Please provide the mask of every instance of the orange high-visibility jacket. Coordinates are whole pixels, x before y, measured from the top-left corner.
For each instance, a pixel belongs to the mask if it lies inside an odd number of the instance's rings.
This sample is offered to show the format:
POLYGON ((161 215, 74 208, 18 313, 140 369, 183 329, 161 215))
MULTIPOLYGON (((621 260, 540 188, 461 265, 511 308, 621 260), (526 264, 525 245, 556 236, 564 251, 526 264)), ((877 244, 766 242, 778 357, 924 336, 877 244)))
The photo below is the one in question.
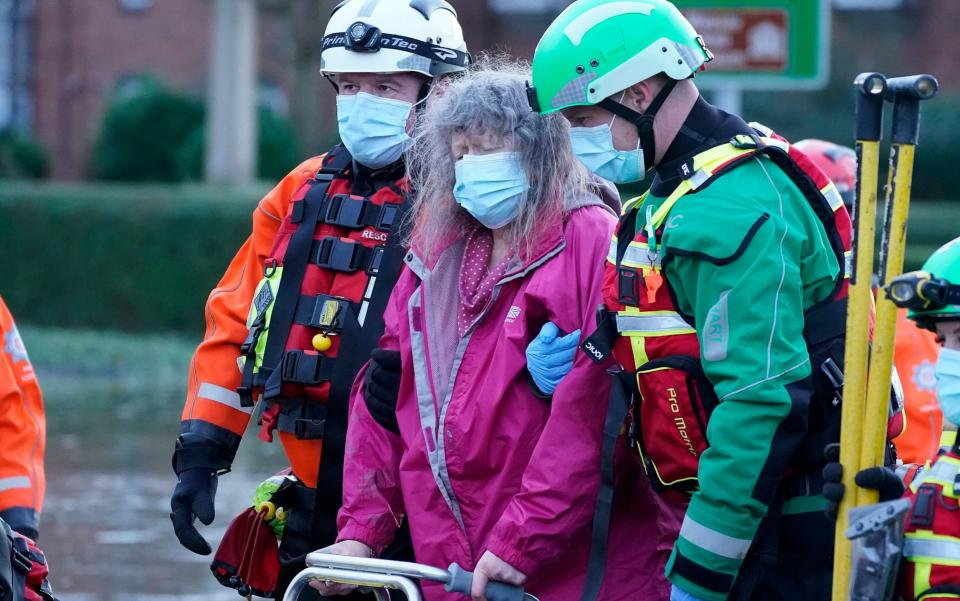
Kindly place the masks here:
POLYGON ((906 309, 899 310, 894 351, 894 362, 903 387, 905 427, 903 433, 893 440, 899 456, 905 463, 923 464, 936 455, 939 447, 942 424, 942 415, 936 395, 935 365, 940 351, 934 333, 920 328, 912 321, 906 318, 906 309))
POLYGON ((42 393, 22 340, 8 308, 0 296, 0 399, 0 516, 15 530, 31 538, 37 538, 38 521, 45 493, 44 452, 45 448, 45 415, 42 393))
MULTIPOLYGON (((218 285, 209 295, 206 306, 206 335, 194 354, 189 370, 188 394, 182 416, 181 432, 194 432, 210 436, 210 425, 217 426, 220 433, 226 432, 237 437, 231 441, 218 440, 234 447, 238 444, 254 409, 241 406, 237 389, 240 385, 242 373, 237 364, 241 346, 248 334, 246 322, 256 288, 262 277, 263 265, 271 250, 282 220, 287 213, 291 199, 307 180, 320 169, 323 157, 314 157, 299 165, 262 199, 253 214, 252 234, 238 251, 218 285)), ((315 487, 322 443, 319 439, 297 439, 292 433, 277 432, 294 473, 306 486, 315 487)))

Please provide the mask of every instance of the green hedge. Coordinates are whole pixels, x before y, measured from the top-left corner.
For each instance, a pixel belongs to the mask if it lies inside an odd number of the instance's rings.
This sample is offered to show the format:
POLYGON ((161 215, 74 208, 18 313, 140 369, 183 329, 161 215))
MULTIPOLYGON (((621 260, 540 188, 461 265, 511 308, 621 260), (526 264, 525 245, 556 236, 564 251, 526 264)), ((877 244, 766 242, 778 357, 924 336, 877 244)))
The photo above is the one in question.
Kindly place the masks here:
MULTIPOLYGON (((63 185, 16 183, 1 183, 0 188, 0 257, 5 268, 0 290, 21 322, 42 325, 141 332, 178 330, 196 338, 203 329, 203 303, 235 252, 249 233, 251 213, 264 188, 230 190, 196 186, 63 185)), ((960 202, 924 202, 913 205, 908 235, 907 269, 917 268, 937 246, 960 234, 960 202)))
POLYGON ((0 291, 21 322, 45 325, 135 331, 180 330, 196 335, 203 330, 203 301, 250 230, 250 216, 264 188, 232 190, 197 186, 45 185, 4 183, 0 188, 0 254, 6 274, 0 282, 0 291))

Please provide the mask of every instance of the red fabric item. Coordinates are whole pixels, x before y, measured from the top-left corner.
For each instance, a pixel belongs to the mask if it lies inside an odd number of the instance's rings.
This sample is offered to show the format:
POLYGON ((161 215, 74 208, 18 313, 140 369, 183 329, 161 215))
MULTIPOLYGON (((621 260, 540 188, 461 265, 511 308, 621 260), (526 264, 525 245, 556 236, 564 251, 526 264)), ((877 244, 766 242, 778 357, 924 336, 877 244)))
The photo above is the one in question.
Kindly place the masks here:
POLYGON ((458 332, 460 337, 464 336, 469 327, 481 313, 491 298, 495 285, 504 274, 513 254, 508 252, 504 258, 490 270, 486 269, 493 251, 493 235, 487 228, 477 228, 470 235, 465 246, 459 281, 460 304, 458 314, 458 332))
POLYGON ((950 545, 956 545, 960 538, 960 503, 952 485, 943 486, 944 481, 953 482, 952 472, 960 463, 960 455, 952 448, 936 460, 931 467, 918 473, 919 483, 913 482, 904 495, 912 504, 905 526, 906 545, 905 557, 902 567, 899 586, 900 597, 906 601, 917 599, 924 601, 944 601, 957 598, 951 594, 934 593, 923 595, 924 591, 941 587, 954 587, 960 585, 960 569, 950 551, 950 545), (909 546, 912 542, 922 544, 931 542, 943 544, 946 548, 938 553, 936 546, 930 552, 922 552, 917 548, 911 556, 909 546))
POLYGON ((251 507, 234 518, 225 532, 211 566, 211 570, 219 582, 227 587, 237 589, 249 588, 249 593, 262 597, 271 598, 275 589, 280 567, 279 562, 277 540, 273 530, 263 518, 267 510, 258 515, 251 507))
POLYGON ((644 463, 655 487, 691 489, 696 486, 697 470, 700 456, 707 447, 706 425, 713 409, 717 404, 716 396, 698 365, 688 357, 680 355, 650 362, 644 370, 637 373, 637 383, 644 402, 639 405, 641 437, 644 463))
POLYGON ((14 532, 14 538, 24 541, 26 545, 26 553, 30 557, 31 567, 25 578, 24 595, 25 601, 49 601, 54 600, 52 589, 47 579, 49 570, 43 551, 38 548, 33 540, 18 533, 14 532))

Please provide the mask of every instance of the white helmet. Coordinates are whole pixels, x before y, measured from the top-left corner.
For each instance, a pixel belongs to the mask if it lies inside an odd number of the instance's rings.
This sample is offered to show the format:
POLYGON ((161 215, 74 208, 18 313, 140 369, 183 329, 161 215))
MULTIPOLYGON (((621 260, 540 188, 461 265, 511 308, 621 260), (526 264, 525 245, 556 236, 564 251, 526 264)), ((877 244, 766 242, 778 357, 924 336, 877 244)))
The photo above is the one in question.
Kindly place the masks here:
POLYGON ((455 10, 446 0, 344 0, 334 9, 324 35, 320 71, 325 75, 340 73, 378 73, 417 72, 432 78, 445 74, 467 70, 471 60, 455 10))

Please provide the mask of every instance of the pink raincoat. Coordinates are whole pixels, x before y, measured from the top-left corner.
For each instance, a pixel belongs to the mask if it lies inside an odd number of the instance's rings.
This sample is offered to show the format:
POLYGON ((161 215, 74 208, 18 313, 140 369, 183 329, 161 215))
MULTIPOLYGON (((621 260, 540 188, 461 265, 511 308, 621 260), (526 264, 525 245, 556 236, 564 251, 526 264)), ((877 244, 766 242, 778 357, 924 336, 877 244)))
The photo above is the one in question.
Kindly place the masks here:
MULTIPOLYGON (((339 540, 359 540, 379 552, 390 542, 403 515, 408 517, 417 561, 443 568, 454 562, 471 571, 487 549, 529 577, 524 589, 545 601, 577 601, 583 589, 591 541, 591 525, 600 479, 600 448, 609 388, 608 376, 581 352, 549 402, 534 395, 525 363, 525 348, 548 320, 565 332, 581 329, 584 339, 595 329, 595 311, 600 304, 604 262, 615 218, 596 196, 577 200, 525 262, 515 261, 500 280, 487 307, 461 339, 457 331, 458 282, 465 241, 457 240, 429 267, 411 250, 385 314, 386 329, 380 347, 401 351, 403 369, 397 411, 400 435, 387 431, 372 419, 362 398, 363 373, 359 374, 352 401, 346 449, 343 507, 339 515, 339 540)), ((666 600, 670 595, 663 568, 679 529, 681 515, 657 497, 632 461, 620 461, 601 600, 666 600)), ((423 583, 426 600, 464 599, 444 592, 439 585, 423 583)))

